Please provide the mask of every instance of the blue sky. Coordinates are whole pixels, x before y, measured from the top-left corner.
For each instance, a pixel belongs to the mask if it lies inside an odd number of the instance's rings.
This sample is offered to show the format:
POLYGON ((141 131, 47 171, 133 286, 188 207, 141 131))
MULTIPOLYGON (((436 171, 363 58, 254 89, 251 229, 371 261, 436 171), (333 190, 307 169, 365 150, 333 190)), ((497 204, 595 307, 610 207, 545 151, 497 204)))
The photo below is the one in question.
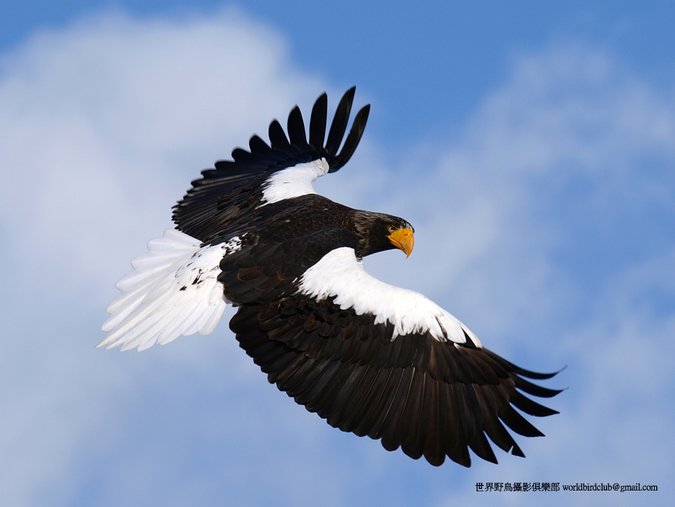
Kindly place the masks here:
POLYGON ((675 307, 675 37, 670 26, 675 4, 661 0, 637 7, 631 2, 502 3, 498 2, 402 4, 263 2, 28 2, 0 20, 0 230, 3 234, 2 353, 0 357, 0 502, 4 505, 367 505, 548 504, 555 505, 671 505, 673 498, 673 412, 675 307), (518 364, 537 370, 565 369, 549 386, 569 388, 550 403, 562 413, 537 422, 547 437, 522 442, 525 460, 498 453, 499 466, 476 461, 469 471, 450 463, 438 469, 383 450, 378 443, 336 431, 277 391, 238 348, 225 322, 209 337, 189 337, 138 354, 94 349, 116 281, 129 270, 128 262, 169 224, 170 208, 200 171, 298 104, 306 109, 323 89, 333 98, 355 83, 358 103, 372 103, 371 118, 359 151, 347 167, 319 184, 320 191, 352 206, 398 214, 416 225, 416 252, 407 260, 392 253, 367 260, 368 269, 387 281, 422 291, 468 324, 488 347, 518 364), (659 493, 475 493, 475 482, 606 482, 658 484, 659 493))

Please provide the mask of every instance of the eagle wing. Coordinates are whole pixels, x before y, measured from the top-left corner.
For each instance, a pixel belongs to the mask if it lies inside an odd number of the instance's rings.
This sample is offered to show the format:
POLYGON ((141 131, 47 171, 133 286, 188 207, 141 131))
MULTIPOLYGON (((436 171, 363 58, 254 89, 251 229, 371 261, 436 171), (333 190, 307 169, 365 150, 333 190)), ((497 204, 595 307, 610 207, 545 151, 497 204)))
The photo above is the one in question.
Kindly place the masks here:
POLYGON ((246 219, 254 209, 268 203, 312 192, 311 182, 323 174, 336 171, 348 162, 358 145, 367 122, 370 106, 366 105, 355 115, 352 125, 343 144, 356 89, 352 87, 341 97, 326 138, 328 100, 325 93, 319 96, 312 109, 308 137, 301 111, 297 106, 291 110, 287 122, 288 137, 278 120, 272 121, 269 127, 269 144, 257 135, 250 137, 249 150, 237 148, 232 151, 232 160, 217 161, 214 168, 202 171, 202 177, 192 182, 192 186, 174 208, 172 217, 177 229, 193 237, 206 241, 215 234, 221 234, 223 230, 240 218, 246 219))
POLYGON ((534 384, 527 379, 547 379, 555 375, 532 372, 516 366, 482 346, 473 333, 457 319, 420 294, 386 284, 367 274, 351 248, 333 249, 304 270, 300 276, 272 261, 286 254, 275 247, 241 252, 223 260, 220 278, 228 298, 239 303, 239 310, 229 324, 240 345, 276 386, 333 426, 345 431, 379 440, 387 450, 400 449, 414 459, 424 456, 432 465, 441 465, 447 457, 465 466, 470 466, 469 448, 480 458, 496 463, 496 458, 488 439, 505 451, 520 456, 525 456, 509 430, 523 436, 542 436, 541 432, 515 409, 534 416, 547 416, 557 412, 534 401, 528 396, 551 397, 560 392, 534 384))

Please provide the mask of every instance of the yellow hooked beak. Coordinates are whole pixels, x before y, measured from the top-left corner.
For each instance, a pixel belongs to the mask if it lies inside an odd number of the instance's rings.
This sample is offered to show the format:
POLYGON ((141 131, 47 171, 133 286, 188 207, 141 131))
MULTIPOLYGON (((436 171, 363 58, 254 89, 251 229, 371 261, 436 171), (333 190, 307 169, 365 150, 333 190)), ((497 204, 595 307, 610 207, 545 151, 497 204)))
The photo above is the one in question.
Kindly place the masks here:
POLYGON ((414 246, 414 234, 412 229, 406 227, 393 230, 387 237, 391 244, 403 251, 408 257, 411 254, 414 246))

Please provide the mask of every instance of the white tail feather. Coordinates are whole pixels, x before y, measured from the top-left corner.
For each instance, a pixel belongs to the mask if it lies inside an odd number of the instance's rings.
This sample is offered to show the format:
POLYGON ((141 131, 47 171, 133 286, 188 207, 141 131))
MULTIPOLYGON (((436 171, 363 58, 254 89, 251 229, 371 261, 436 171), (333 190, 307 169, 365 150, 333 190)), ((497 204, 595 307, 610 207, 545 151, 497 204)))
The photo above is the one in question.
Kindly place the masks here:
POLYGON ((101 329, 110 334, 98 345, 110 348, 119 346, 124 350, 134 349, 143 350, 157 343, 166 344, 180 336, 198 333, 207 335, 215 329, 226 307, 222 285, 217 279, 220 272, 219 264, 224 254, 234 251, 239 247, 239 237, 233 242, 201 247, 199 240, 174 229, 167 229, 162 237, 148 242, 148 252, 132 261, 133 272, 122 278, 116 285, 122 293, 106 308, 110 316, 101 329))

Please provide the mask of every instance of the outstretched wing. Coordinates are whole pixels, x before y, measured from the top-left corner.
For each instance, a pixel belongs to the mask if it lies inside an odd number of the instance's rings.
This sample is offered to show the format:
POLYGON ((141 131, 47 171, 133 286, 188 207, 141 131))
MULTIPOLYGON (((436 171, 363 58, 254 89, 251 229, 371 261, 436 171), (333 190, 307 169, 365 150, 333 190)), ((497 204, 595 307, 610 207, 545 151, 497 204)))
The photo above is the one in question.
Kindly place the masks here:
POLYGON ((557 412, 532 400, 529 396, 550 397, 560 392, 533 384, 526 379, 547 379, 554 375, 532 372, 518 367, 483 347, 473 333, 454 317, 420 294, 385 284, 367 274, 351 248, 339 248, 329 252, 298 277, 247 260, 221 264, 226 295, 244 302, 230 324, 241 346, 280 389, 333 426, 352 433, 378 439, 387 450, 400 449, 414 459, 424 456, 432 465, 441 465, 447 457, 465 466, 470 466, 469 449, 484 460, 497 461, 488 439, 505 451, 520 456, 524 455, 509 430, 523 436, 543 435, 515 409, 534 416, 546 416, 557 412))
POLYGON ((241 217, 245 217, 254 209, 264 204, 312 192, 311 181, 326 173, 337 171, 350 159, 359 143, 367 121, 370 106, 366 105, 357 114, 343 144, 343 139, 348 126, 355 90, 352 86, 340 100, 326 139, 327 115, 327 94, 323 94, 316 100, 311 113, 308 138, 300 109, 296 106, 289 114, 287 124, 288 137, 278 120, 274 120, 269 127, 270 145, 257 135, 250 138, 248 150, 237 148, 232 152, 233 160, 217 161, 214 169, 208 169, 202 172, 202 178, 192 181, 192 187, 174 208, 173 219, 178 229, 191 236, 206 241, 241 217))

